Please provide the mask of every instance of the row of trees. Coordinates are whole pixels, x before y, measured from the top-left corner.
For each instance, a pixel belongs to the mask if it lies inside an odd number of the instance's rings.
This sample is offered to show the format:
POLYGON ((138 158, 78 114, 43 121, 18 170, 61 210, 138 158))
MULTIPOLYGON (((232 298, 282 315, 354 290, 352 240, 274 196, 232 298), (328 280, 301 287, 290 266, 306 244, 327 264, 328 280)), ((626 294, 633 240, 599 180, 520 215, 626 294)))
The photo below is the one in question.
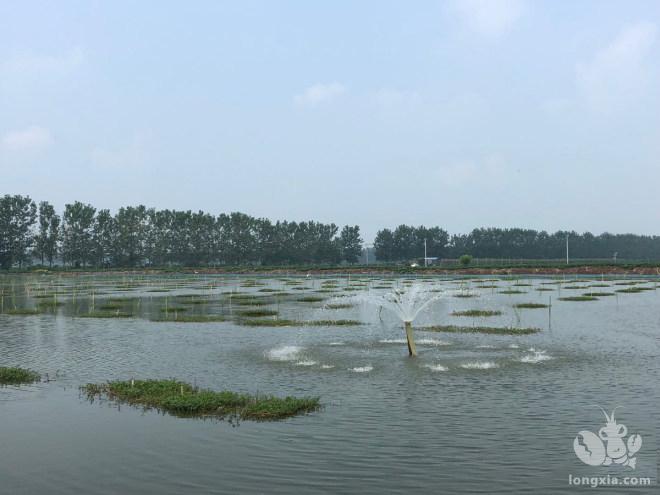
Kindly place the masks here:
MULTIPOLYGON (((239 213, 213 215, 200 211, 157 210, 141 206, 120 208, 116 214, 79 202, 67 204, 61 216, 49 202, 36 203, 28 197, 6 195, 0 198, 0 268, 28 265, 36 259, 43 265, 61 262, 68 266, 126 267, 181 265, 186 266, 258 264, 270 265, 355 263, 363 252, 359 226, 346 226, 340 231, 336 225, 311 221, 305 222, 272 221, 239 213)), ((629 234, 592 234, 560 231, 553 233, 528 229, 479 228, 467 234, 450 235, 443 228, 401 225, 394 230, 386 229, 378 231, 374 244, 376 259, 387 262, 406 261, 423 257, 425 244, 428 257, 457 258, 465 254, 480 258, 508 258, 555 259, 564 257, 567 234, 571 258, 596 259, 618 257, 622 259, 660 259, 660 236, 644 236, 629 234)))
POLYGON ((378 261, 402 261, 424 257, 424 239, 426 239, 428 257, 458 258, 465 253, 477 258, 562 259, 566 254, 566 237, 568 236, 570 257, 586 259, 603 259, 617 256, 622 259, 660 259, 660 236, 647 236, 631 234, 613 234, 605 233, 598 235, 565 231, 551 233, 529 229, 478 228, 467 234, 450 235, 444 230, 438 227, 431 228, 402 225, 393 230, 385 229, 378 231, 374 244, 375 253, 378 261))
POLYGON ((6 195, 0 199, 0 266, 5 269, 29 264, 34 258, 49 266, 58 261, 70 266, 125 267, 178 265, 186 266, 256 264, 278 265, 283 264, 327 263, 336 264, 342 262, 355 263, 363 250, 359 226, 346 226, 340 231, 336 225, 316 222, 276 222, 239 213, 213 215, 200 211, 157 210, 142 206, 121 208, 114 216, 107 208, 98 210, 91 205, 78 202, 67 204, 61 217, 49 202, 41 202, 38 206, 28 197, 6 195))

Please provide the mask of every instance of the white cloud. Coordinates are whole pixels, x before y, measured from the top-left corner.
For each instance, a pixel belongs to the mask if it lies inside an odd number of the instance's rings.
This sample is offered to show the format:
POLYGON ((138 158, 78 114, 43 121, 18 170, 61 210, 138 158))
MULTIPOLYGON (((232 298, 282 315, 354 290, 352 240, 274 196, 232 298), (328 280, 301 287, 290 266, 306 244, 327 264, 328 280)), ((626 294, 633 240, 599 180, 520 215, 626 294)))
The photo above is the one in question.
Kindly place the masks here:
POLYGON ((0 64, 0 72, 15 74, 65 74, 71 72, 83 63, 84 59, 84 55, 83 50, 79 47, 75 47, 64 53, 59 55, 25 54, 16 55, 0 64))
POLYGON ((646 62, 656 39, 657 31, 656 24, 649 22, 641 22, 625 28, 604 48, 598 52, 590 62, 578 64, 576 68, 577 85, 592 108, 598 110, 607 110, 638 97, 644 91, 648 78, 648 70, 646 62))
POLYGON ((322 84, 321 83, 313 85, 305 89, 304 92, 294 97, 294 103, 299 106, 316 106, 322 103, 330 101, 340 96, 346 92, 346 88, 342 84, 335 82, 332 83, 322 84))
POLYGON ((524 14, 525 5, 522 0, 455 0, 452 4, 453 8, 470 28, 480 34, 488 36, 499 36, 509 31, 518 20, 524 14))
POLYGON ((5 150, 10 151, 30 151, 40 149, 50 145, 53 141, 52 135, 48 129, 36 126, 31 126, 25 129, 10 131, 3 135, 0 141, 0 147, 5 150))

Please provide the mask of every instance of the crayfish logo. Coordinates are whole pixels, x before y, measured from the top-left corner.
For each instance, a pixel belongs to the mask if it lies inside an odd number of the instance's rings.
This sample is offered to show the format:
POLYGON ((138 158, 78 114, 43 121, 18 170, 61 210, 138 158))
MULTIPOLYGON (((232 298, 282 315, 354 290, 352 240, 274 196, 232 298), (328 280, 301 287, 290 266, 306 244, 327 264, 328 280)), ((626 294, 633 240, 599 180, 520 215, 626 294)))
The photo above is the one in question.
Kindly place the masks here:
POLYGON ((600 408, 605 416, 606 424, 598 430, 597 434, 587 430, 583 430, 578 433, 573 442, 573 448, 578 458, 584 463, 591 466, 609 466, 613 464, 624 466, 635 469, 637 460, 634 456, 640 449, 642 445, 642 437, 638 434, 632 434, 624 441, 628 431, 627 427, 621 423, 617 423, 614 414, 616 407, 609 416, 604 409, 600 408))

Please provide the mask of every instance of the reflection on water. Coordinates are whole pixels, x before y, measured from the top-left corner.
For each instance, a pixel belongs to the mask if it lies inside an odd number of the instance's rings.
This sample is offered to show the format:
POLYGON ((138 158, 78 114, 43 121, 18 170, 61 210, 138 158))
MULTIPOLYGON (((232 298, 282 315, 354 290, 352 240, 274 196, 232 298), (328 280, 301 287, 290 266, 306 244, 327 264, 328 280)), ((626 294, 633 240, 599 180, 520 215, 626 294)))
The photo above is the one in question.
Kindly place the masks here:
POLYGON ((618 467, 592 467, 582 464, 573 453, 572 442, 578 431, 599 429, 603 414, 593 404, 610 410, 621 404, 616 417, 645 439, 634 474, 656 478, 660 293, 652 290, 581 303, 556 300, 572 290, 530 279, 531 286, 514 286, 523 294, 500 294, 516 281, 487 282, 499 288, 478 288, 484 282, 429 281, 429 289, 469 291, 478 297, 440 298, 419 314, 415 324, 512 325, 541 327, 540 334, 520 336, 417 332, 419 358, 409 359, 400 323, 394 315, 361 303, 329 310, 327 304, 345 300, 358 291, 388 291, 381 280, 268 279, 164 277, 82 279, 29 279, 31 293, 26 297, 22 279, 2 280, 4 308, 37 307, 38 299, 50 299, 57 288, 59 305, 35 316, 0 315, 0 365, 22 365, 50 375, 54 382, 0 389, 0 493, 262 493, 393 492, 407 490, 426 493, 570 493, 567 477, 617 474, 618 467), (77 392, 79 384, 134 377, 155 378, 175 377, 203 387, 259 393, 321 396, 323 411, 275 423, 242 423, 237 429, 224 422, 181 419, 101 402, 89 403, 77 392), (353 319, 364 322, 360 326, 282 327, 239 326, 236 313, 247 308, 271 308, 281 318, 300 320, 353 319), (172 308, 188 308, 180 313, 226 315, 228 322, 193 322, 159 321, 172 308), (93 292, 95 311, 103 305, 135 314, 130 318, 86 318, 93 292), (499 309, 503 315, 485 318, 451 317, 452 310, 499 309), (550 331, 548 309, 513 310, 516 302, 553 302, 550 331), (264 298, 266 305, 250 305, 236 293, 264 298), (323 301, 300 302, 302 296, 319 296, 323 301))

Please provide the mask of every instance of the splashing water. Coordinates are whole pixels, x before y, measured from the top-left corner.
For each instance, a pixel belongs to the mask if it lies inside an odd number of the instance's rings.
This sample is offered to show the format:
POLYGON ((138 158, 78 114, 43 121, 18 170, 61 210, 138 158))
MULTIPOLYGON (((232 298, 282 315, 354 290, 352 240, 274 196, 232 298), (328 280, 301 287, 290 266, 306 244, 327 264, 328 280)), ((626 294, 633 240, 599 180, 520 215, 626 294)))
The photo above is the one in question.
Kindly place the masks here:
POLYGON ((429 288, 427 284, 416 283, 410 286, 395 288, 386 293, 378 293, 370 291, 364 292, 353 297, 354 300, 388 309, 398 317, 404 324, 409 355, 415 357, 417 353, 413 334, 412 323, 419 314, 433 302, 446 297, 446 294, 429 288))
POLYGON ((388 309, 392 312, 404 323, 412 323, 419 314, 432 303, 446 297, 446 293, 442 292, 438 292, 429 288, 427 284, 416 283, 408 287, 403 287, 395 288, 386 293, 378 293, 370 291, 361 293, 353 297, 354 300, 388 309))

